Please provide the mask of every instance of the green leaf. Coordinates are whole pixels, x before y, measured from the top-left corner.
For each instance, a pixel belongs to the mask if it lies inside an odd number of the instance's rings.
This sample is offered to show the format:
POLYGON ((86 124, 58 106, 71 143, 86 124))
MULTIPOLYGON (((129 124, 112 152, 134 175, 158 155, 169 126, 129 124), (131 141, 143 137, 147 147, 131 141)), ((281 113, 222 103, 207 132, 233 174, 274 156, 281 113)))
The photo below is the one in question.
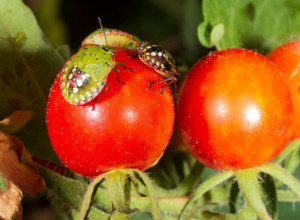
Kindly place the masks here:
POLYGON ((68 214, 64 209, 65 208, 64 205, 61 201, 58 196, 54 194, 54 195, 51 196, 51 206, 54 212, 56 219, 63 220, 69 220, 70 218, 68 214))
POLYGON ((82 199, 88 185, 84 183, 70 178, 65 177, 53 172, 48 169, 38 165, 37 167, 38 167, 40 174, 43 178, 46 184, 46 187, 50 192, 55 194, 63 204, 65 204, 70 207, 77 210, 80 210, 81 202, 82 204, 82 199))
MULTIPOLYGON (((59 204, 68 208, 72 212, 72 216, 73 215, 78 217, 75 219, 79 219, 79 213, 83 199, 83 197, 86 192, 88 185, 87 183, 60 175, 44 167, 37 165, 38 169, 46 184, 47 189, 50 193, 50 197, 54 199, 54 202, 59 200, 59 204)), ((108 204, 110 202, 108 193, 104 190, 98 188, 96 193, 95 198, 97 198, 97 207, 92 207, 89 212, 88 217, 91 219, 109 219, 109 215, 102 211, 99 207, 108 208, 106 209, 111 209, 108 204)), ((63 208, 58 206, 56 204, 55 208, 63 208)), ((62 213, 58 213, 62 215, 62 213)))
POLYGON ((198 27, 198 36, 199 40, 204 46, 209 47, 215 46, 219 50, 230 48, 245 48, 254 49, 266 53, 272 49, 288 41, 299 38, 300 32, 300 15, 299 11, 300 7, 300 2, 297 0, 236 0, 203 0, 203 8, 204 20, 198 27))
POLYGON ((47 136, 47 132, 45 122, 45 112, 49 89, 55 78, 65 63, 64 59, 60 54, 49 42, 39 27, 33 14, 29 8, 23 4, 23 0, 0 0, 0 72, 0 105, 1 113, 0 117, 4 118, 16 110, 31 110, 36 113, 35 117, 27 124, 25 128, 19 131, 17 135, 21 138, 29 150, 35 154, 44 158, 54 154, 47 136))
POLYGON ((37 7, 34 7, 34 12, 39 23, 41 27, 45 34, 53 45, 59 45, 66 42, 67 38, 67 31, 68 29, 61 16, 60 9, 62 4, 62 0, 49 0, 45 1, 39 2, 37 7))
POLYGON ((30 9, 25 6, 21 0, 0 0, 0 62, 1 66, 0 73, 0 87, 1 101, 0 106, 1 112, 9 113, 13 110, 28 109, 35 110, 38 112, 44 108, 47 99, 48 91, 52 83, 53 76, 57 75, 65 62, 59 53, 53 47, 45 37, 38 25, 30 9))

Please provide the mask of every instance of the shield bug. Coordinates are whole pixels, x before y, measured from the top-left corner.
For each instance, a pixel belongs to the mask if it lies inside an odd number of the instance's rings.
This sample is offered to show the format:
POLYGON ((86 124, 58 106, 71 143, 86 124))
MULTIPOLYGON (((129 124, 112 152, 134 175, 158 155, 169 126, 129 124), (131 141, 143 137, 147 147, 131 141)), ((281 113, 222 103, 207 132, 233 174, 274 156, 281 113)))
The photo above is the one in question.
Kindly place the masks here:
POLYGON ((137 45, 140 40, 136 37, 128 33, 124 32, 120 30, 112 29, 103 29, 103 30, 100 28, 89 35, 83 40, 81 45, 83 46, 87 44, 107 45, 111 46, 124 48, 129 49, 135 49, 137 45))
POLYGON ((135 36, 125 32, 119 30, 113 29, 104 29, 100 18, 98 16, 98 20, 100 27, 99 29, 93 32, 89 35, 83 40, 81 45, 83 46, 87 44, 108 45, 108 46, 125 48, 128 49, 135 49, 137 45, 140 40, 135 36))
MULTIPOLYGON (((108 88, 106 82, 108 74, 112 71, 119 71, 119 69, 115 68, 115 65, 123 65, 125 69, 125 63, 115 62, 114 57, 115 49, 109 46, 89 45, 84 45, 78 52, 69 59, 63 68, 62 71, 60 83, 62 93, 64 97, 70 104, 77 105, 81 105, 86 103, 96 98, 97 95, 105 88, 104 93, 108 88)), ((120 82, 124 84, 119 78, 119 73, 116 78, 120 82)))
POLYGON ((143 63, 152 68, 157 72, 163 76, 165 77, 165 79, 157 81, 150 82, 149 89, 151 88, 151 85, 155 83, 166 82, 166 86, 165 84, 161 89, 161 93, 163 93, 164 88, 168 86, 177 81, 175 75, 179 75, 174 59, 168 51, 156 45, 151 44, 147 41, 142 41, 137 44, 136 50, 137 52, 136 56, 138 56, 143 63))

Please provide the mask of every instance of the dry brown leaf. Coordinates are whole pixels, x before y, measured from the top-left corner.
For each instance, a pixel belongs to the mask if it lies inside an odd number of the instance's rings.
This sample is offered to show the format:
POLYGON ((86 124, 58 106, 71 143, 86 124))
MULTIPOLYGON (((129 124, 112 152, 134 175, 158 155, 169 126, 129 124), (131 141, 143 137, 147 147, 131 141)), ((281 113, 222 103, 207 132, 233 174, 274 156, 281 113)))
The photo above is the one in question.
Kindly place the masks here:
POLYGON ((33 117, 34 113, 33 111, 15 111, 8 117, 0 121, 0 130, 5 133, 13 133, 19 130, 24 126, 25 126, 28 121, 33 117))
POLYGON ((7 135, 0 132, 0 173, 20 187, 24 194, 28 194, 32 196, 36 194, 36 193, 40 193, 44 191, 45 185, 44 181, 39 174, 37 169, 31 159, 31 155, 29 153, 25 148, 22 142, 16 137, 11 135, 7 135))
POLYGON ((20 188, 11 181, 6 178, 7 177, 2 176, 3 179, 7 187, 7 190, 5 191, 0 190, 0 218, 1 220, 22 219, 22 210, 21 201, 23 196, 22 191, 20 188))

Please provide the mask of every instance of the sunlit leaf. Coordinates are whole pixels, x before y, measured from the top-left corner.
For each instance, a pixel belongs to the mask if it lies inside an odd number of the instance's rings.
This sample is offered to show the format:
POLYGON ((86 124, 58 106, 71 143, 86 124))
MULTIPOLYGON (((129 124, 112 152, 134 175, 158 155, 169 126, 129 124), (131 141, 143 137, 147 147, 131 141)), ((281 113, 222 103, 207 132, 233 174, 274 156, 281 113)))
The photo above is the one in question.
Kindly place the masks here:
POLYGON ((230 48, 245 48, 254 49, 264 53, 266 53, 272 49, 288 41, 299 39, 300 33, 300 1, 296 0, 225 0, 203 0, 203 6, 204 22, 199 25, 198 30, 198 37, 200 42, 205 46, 210 47, 214 46, 219 50, 230 48), (217 41, 215 34, 217 27, 218 29, 217 41), (219 25, 224 25, 221 29, 219 25), (223 30, 224 34, 220 34, 223 30))
POLYGON ((30 110, 35 111, 36 115, 27 126, 18 133, 18 135, 30 149, 31 152, 35 152, 38 155, 51 155, 51 149, 47 134, 45 123, 45 109, 49 90, 56 76, 64 64, 64 59, 61 55, 49 42, 39 27, 33 14, 29 8, 25 6, 21 0, 0 0, 0 71, 0 107, 1 111, 0 118, 4 118, 16 110, 30 110))

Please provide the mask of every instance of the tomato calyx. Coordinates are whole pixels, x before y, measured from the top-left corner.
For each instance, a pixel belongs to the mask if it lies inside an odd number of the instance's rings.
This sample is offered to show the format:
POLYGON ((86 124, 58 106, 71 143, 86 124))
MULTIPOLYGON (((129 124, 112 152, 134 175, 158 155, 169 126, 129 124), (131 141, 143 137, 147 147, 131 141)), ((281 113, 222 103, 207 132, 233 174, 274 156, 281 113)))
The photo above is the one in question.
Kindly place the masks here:
POLYGON ((89 186, 84 197, 81 208, 80 213, 80 220, 84 220, 88 215, 89 209, 93 199, 93 195, 94 195, 97 189, 102 183, 106 182, 106 189, 108 193, 113 206, 113 212, 109 214, 111 214, 111 219, 130 219, 129 215, 136 210, 131 210, 129 206, 130 202, 130 187, 134 186, 137 192, 139 192, 139 184, 142 184, 146 188, 150 201, 152 208, 152 215, 154 220, 160 220, 160 212, 157 200, 155 196, 154 188, 149 178, 142 172, 138 170, 134 169, 118 169, 102 174, 95 178, 89 186))
MULTIPOLYGON (((205 181, 196 189, 187 202, 180 213, 179 220, 183 218, 184 213, 186 212, 188 207, 197 200, 204 194, 216 186, 230 179, 236 179, 239 187, 235 187, 236 183, 234 180, 232 186, 233 187, 238 190, 231 190, 230 203, 233 203, 233 206, 237 206, 237 205, 239 190, 240 189, 246 200, 245 205, 239 210, 233 210, 239 217, 249 217, 253 213, 248 209, 252 209, 257 216, 261 219, 271 219, 275 215, 276 209, 272 210, 271 209, 272 213, 268 213, 266 206, 263 201, 259 183, 258 179, 263 179, 261 188, 263 185, 267 178, 273 177, 279 180, 291 189, 298 196, 300 196, 300 182, 291 174, 281 167, 276 164, 272 163, 267 163, 260 166, 245 169, 235 170, 230 170, 216 174, 205 181), (259 174, 263 173, 264 175, 259 174)), ((276 192, 264 192, 270 200, 276 202, 276 192)), ((275 191, 275 185, 272 179, 269 184, 271 184, 275 191)))

